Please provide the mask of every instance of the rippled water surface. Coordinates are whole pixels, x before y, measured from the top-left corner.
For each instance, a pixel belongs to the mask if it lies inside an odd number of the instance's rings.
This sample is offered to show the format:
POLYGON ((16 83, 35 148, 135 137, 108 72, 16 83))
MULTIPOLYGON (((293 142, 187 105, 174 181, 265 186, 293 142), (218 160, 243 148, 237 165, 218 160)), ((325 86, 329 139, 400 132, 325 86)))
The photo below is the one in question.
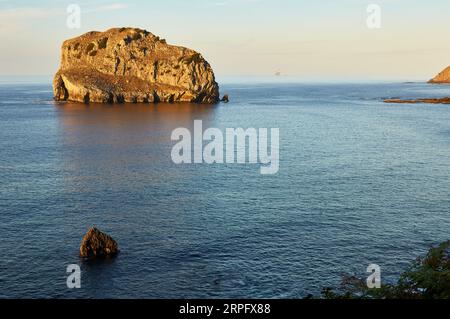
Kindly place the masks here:
POLYGON ((231 103, 214 106, 182 105, 107 105, 53 104, 50 84, 0 84, 0 253, 0 297, 180 298, 215 297, 302 297, 310 293, 319 293, 322 287, 339 285, 341 273, 363 274, 370 263, 380 264, 384 281, 393 281, 415 257, 426 252, 429 246, 450 238, 450 105, 391 105, 380 102, 385 97, 450 97, 450 87, 419 84, 224 84, 221 90, 230 94, 231 103), (201 119, 205 127, 278 127, 280 131, 280 172, 273 176, 260 176, 259 165, 174 165, 170 159, 172 129, 179 127, 192 127, 194 119, 201 119), (82 237, 91 225, 96 225, 119 241, 121 253, 115 260, 87 264, 78 258, 78 249, 82 237), (82 289, 70 290, 66 287, 66 266, 75 263, 82 268, 82 289))

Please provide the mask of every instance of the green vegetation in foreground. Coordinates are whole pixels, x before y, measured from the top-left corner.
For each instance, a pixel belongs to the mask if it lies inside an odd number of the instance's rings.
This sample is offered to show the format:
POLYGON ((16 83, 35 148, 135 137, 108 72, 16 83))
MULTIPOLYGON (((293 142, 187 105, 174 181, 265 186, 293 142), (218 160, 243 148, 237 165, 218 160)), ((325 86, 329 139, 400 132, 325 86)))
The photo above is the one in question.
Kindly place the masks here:
MULTIPOLYGON (((410 266, 408 270, 401 275, 396 285, 384 285, 379 289, 369 289, 366 284, 366 280, 354 277, 347 277, 343 279, 341 287, 338 292, 330 288, 323 289, 321 298, 324 299, 450 299, 450 240, 435 247, 431 248, 425 257, 420 257, 410 266)), ((311 296, 307 298, 315 298, 311 296)))

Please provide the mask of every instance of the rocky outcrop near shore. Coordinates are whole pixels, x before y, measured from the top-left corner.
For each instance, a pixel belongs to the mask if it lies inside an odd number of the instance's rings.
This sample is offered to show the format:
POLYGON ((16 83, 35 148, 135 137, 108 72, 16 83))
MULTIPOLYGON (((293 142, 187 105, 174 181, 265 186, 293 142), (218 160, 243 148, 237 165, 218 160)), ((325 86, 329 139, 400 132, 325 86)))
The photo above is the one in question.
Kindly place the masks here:
POLYGON ((85 258, 108 257, 117 255, 118 251, 119 251, 117 242, 110 236, 93 227, 89 229, 89 230, 84 237, 80 246, 80 257, 85 258))
POLYGON ((76 38, 65 41, 62 46, 60 68, 54 77, 53 86, 54 100, 63 101, 110 103, 137 102, 147 103, 158 102, 174 102, 215 103, 219 101, 219 87, 215 80, 215 76, 211 67, 201 54, 191 49, 167 44, 164 40, 147 31, 135 28, 114 28, 104 32, 89 32, 76 38))
POLYGON ((407 104, 416 104, 420 103, 437 104, 450 104, 450 97, 447 97, 443 98, 430 98, 410 99, 387 99, 383 101, 386 103, 407 104))
POLYGON ((449 66, 428 82, 429 83, 443 84, 444 83, 450 83, 450 66, 449 66))
MULTIPOLYGON (((420 103, 429 104, 450 104, 450 97, 444 97, 440 98, 426 98, 410 99, 392 98, 383 100, 385 103, 406 104, 416 104, 420 103)), ((432 79, 428 81, 428 83, 441 84, 450 83, 450 66, 449 66, 432 79)))

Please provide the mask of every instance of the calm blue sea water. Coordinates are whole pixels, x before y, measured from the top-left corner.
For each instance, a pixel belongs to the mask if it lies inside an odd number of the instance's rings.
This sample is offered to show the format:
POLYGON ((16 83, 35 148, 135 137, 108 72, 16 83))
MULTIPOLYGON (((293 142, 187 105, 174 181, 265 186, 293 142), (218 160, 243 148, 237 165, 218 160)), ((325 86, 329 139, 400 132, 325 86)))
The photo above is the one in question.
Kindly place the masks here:
POLYGON ((370 262, 381 265, 383 281, 393 281, 415 257, 426 252, 430 246, 450 238, 450 105, 388 105, 381 102, 383 97, 450 97, 450 87, 419 84, 222 84, 222 93, 228 92, 233 102, 216 106, 156 105, 91 106, 53 103, 50 84, 1 84, 0 88, 0 269, 0 297, 82 297, 97 298, 136 297, 149 298, 246 297, 255 298, 302 297, 310 293, 319 293, 323 286, 338 286, 343 273, 364 274, 370 262), (280 170, 276 176, 260 176, 259 165, 176 165, 171 162, 171 131, 177 127, 192 127, 193 119, 202 119, 204 127, 279 127, 281 139, 280 170), (116 238, 122 253, 113 261, 86 264, 77 257, 82 236, 92 224, 116 238), (75 263, 82 267, 82 289, 70 291, 66 286, 66 266, 75 263))

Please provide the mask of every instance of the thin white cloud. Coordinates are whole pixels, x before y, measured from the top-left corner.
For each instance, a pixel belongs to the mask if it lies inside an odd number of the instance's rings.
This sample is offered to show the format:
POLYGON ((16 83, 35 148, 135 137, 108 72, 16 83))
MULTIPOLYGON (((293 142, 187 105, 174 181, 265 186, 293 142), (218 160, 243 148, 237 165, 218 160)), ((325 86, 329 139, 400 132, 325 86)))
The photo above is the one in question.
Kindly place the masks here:
POLYGON ((83 10, 82 8, 82 12, 89 13, 105 12, 110 11, 121 10, 126 9, 130 7, 128 4, 122 3, 112 3, 114 4, 110 4, 97 7, 91 9, 83 10))
POLYGON ((246 4, 255 4, 260 2, 262 0, 218 0, 214 1, 207 1, 204 5, 204 6, 209 7, 217 7, 232 6, 236 6, 246 4))
POLYGON ((22 7, 18 8, 9 8, 0 10, 0 20, 6 19, 10 20, 17 19, 44 18, 58 14, 58 10, 54 9, 51 10, 42 8, 32 7, 22 7))
MULTIPOLYGON (((67 15, 66 7, 62 8, 53 8, 53 9, 42 7, 28 6, 26 7, 21 7, 0 9, 0 20, 32 19, 37 18, 46 18, 54 16, 63 15, 67 15)), ((122 3, 113 3, 95 7, 87 7, 80 5, 81 13, 95 13, 111 11, 122 10, 126 9, 130 7, 128 4, 122 3)), ((4 0, 0 0, 0 2, 4 2, 4 0)))

